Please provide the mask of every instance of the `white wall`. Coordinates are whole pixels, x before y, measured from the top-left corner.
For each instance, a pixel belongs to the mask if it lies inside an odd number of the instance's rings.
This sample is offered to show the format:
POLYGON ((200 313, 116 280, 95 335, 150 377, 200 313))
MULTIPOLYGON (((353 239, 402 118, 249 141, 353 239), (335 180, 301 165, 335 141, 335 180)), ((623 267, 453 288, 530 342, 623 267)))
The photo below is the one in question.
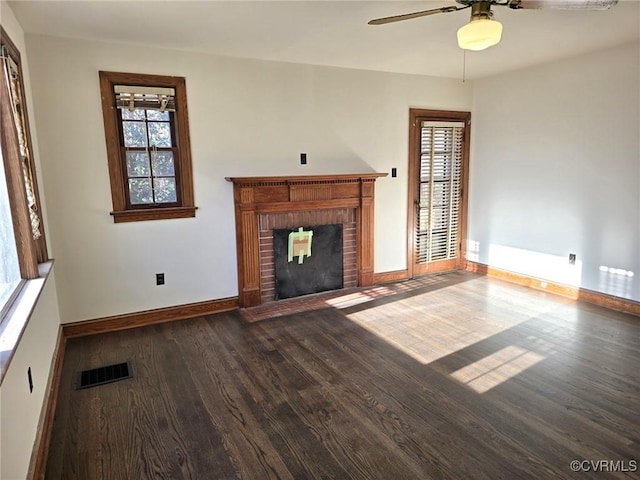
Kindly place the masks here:
POLYGON ((640 301, 640 44, 633 44, 474 82, 474 97, 471 158, 469 234, 471 259, 500 268, 640 301), (568 253, 576 253, 578 261, 575 266, 568 266, 568 253), (613 273, 601 271, 600 267, 614 269, 613 273), (633 272, 633 278, 624 273, 633 272))
POLYGON ((229 58, 141 47, 27 35, 43 161, 44 183, 50 209, 51 237, 56 254, 59 298, 62 322, 68 322, 237 295, 237 287, 232 189, 224 176, 368 172, 398 170, 398 178, 384 178, 377 181, 375 272, 406 269, 406 223, 408 116, 410 107, 467 110, 471 109, 471 86, 455 80, 229 58), (197 217, 189 219, 114 224, 109 214, 111 203, 98 79, 98 70, 186 76, 191 135, 197 217), (155 287, 155 272, 166 273, 166 286, 155 287), (309 165, 299 166, 299 153, 307 152, 309 165))
MULTIPOLYGON (((45 395, 60 322, 58 307, 55 275, 51 273, 12 359, 0 389, 0 477, 4 480, 22 480, 26 477, 45 395), (30 366, 34 383, 33 393, 28 392, 27 370, 30 366)), ((2 0, 0 4, 0 21, 10 37, 21 52, 28 111, 30 115, 33 150, 37 169, 41 170, 37 133, 33 119, 34 109, 31 95, 28 60, 24 46, 24 33, 9 6, 2 0)), ((41 191, 41 198, 45 228, 47 224, 46 207, 46 200, 41 191)), ((39 171, 39 183, 42 184, 42 179, 39 171)))

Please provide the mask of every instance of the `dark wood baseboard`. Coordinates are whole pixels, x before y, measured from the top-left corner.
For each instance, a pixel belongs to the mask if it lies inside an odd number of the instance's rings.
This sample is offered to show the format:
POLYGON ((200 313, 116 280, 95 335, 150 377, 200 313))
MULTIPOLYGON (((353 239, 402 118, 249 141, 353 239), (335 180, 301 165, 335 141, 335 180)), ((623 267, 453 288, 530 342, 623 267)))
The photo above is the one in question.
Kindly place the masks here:
POLYGON ((406 280, 409 278, 408 269, 403 270, 393 271, 388 272, 376 273, 375 272, 373 278, 374 284, 390 283, 390 282, 406 280))
POLYGON ((466 270, 539 290, 590 303, 615 310, 640 316, 640 302, 582 288, 573 286, 570 286, 546 280, 540 279, 474 262, 467 262, 466 270))
POLYGON ((33 449, 29 468, 27 476, 28 480, 43 480, 45 476, 45 471, 58 396, 60 380, 63 364, 66 342, 62 327, 60 327, 58 333, 56 345, 52 361, 52 365, 47 385, 33 449))
POLYGON ((67 324, 63 324, 63 334, 65 338, 70 338, 138 327, 153 324, 196 317, 231 310, 238 308, 238 297, 233 297, 227 298, 144 311, 67 324))

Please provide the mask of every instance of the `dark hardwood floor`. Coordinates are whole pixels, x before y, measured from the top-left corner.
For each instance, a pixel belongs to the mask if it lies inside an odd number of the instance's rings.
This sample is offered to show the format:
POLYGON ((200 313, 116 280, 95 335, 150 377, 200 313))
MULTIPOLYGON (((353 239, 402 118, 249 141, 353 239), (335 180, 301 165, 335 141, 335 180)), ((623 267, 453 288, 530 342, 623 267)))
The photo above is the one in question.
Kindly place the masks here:
POLYGON ((70 340, 67 345, 47 469, 47 479, 329 479, 467 479, 640 478, 634 467, 640 460, 640 318, 548 295, 462 271, 357 291, 328 301, 324 309, 248 324, 238 311, 70 340), (76 391, 79 371, 130 360, 133 372, 132 379, 76 391), (579 460, 581 468, 606 470, 596 473, 572 472, 571 461, 579 460))

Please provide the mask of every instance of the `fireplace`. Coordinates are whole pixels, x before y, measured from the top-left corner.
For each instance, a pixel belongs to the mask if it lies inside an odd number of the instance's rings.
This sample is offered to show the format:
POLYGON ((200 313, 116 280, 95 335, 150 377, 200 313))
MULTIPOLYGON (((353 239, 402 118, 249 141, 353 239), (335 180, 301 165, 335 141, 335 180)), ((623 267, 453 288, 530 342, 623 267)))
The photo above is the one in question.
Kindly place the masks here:
POLYGON ((226 179, 234 183, 234 194, 239 293, 239 305, 244 308, 280 299, 276 290, 274 254, 274 231, 282 230, 297 231, 300 227, 340 225, 342 232, 342 288, 373 284, 373 241, 374 191, 375 179, 387 175, 378 173, 281 177, 235 177, 226 179))

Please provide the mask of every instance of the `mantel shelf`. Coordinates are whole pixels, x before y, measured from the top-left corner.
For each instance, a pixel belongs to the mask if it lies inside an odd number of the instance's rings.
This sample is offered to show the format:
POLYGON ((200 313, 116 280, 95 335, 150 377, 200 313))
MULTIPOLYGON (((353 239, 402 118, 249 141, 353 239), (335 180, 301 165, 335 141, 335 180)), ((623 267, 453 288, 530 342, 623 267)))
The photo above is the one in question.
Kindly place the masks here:
POLYGON ((387 176, 388 173, 370 172, 367 173, 331 174, 308 175, 272 176, 227 177, 225 177, 226 180, 235 184, 265 185, 282 184, 286 185, 291 184, 324 183, 328 184, 337 183, 342 183, 345 181, 374 181, 378 178, 387 176))

